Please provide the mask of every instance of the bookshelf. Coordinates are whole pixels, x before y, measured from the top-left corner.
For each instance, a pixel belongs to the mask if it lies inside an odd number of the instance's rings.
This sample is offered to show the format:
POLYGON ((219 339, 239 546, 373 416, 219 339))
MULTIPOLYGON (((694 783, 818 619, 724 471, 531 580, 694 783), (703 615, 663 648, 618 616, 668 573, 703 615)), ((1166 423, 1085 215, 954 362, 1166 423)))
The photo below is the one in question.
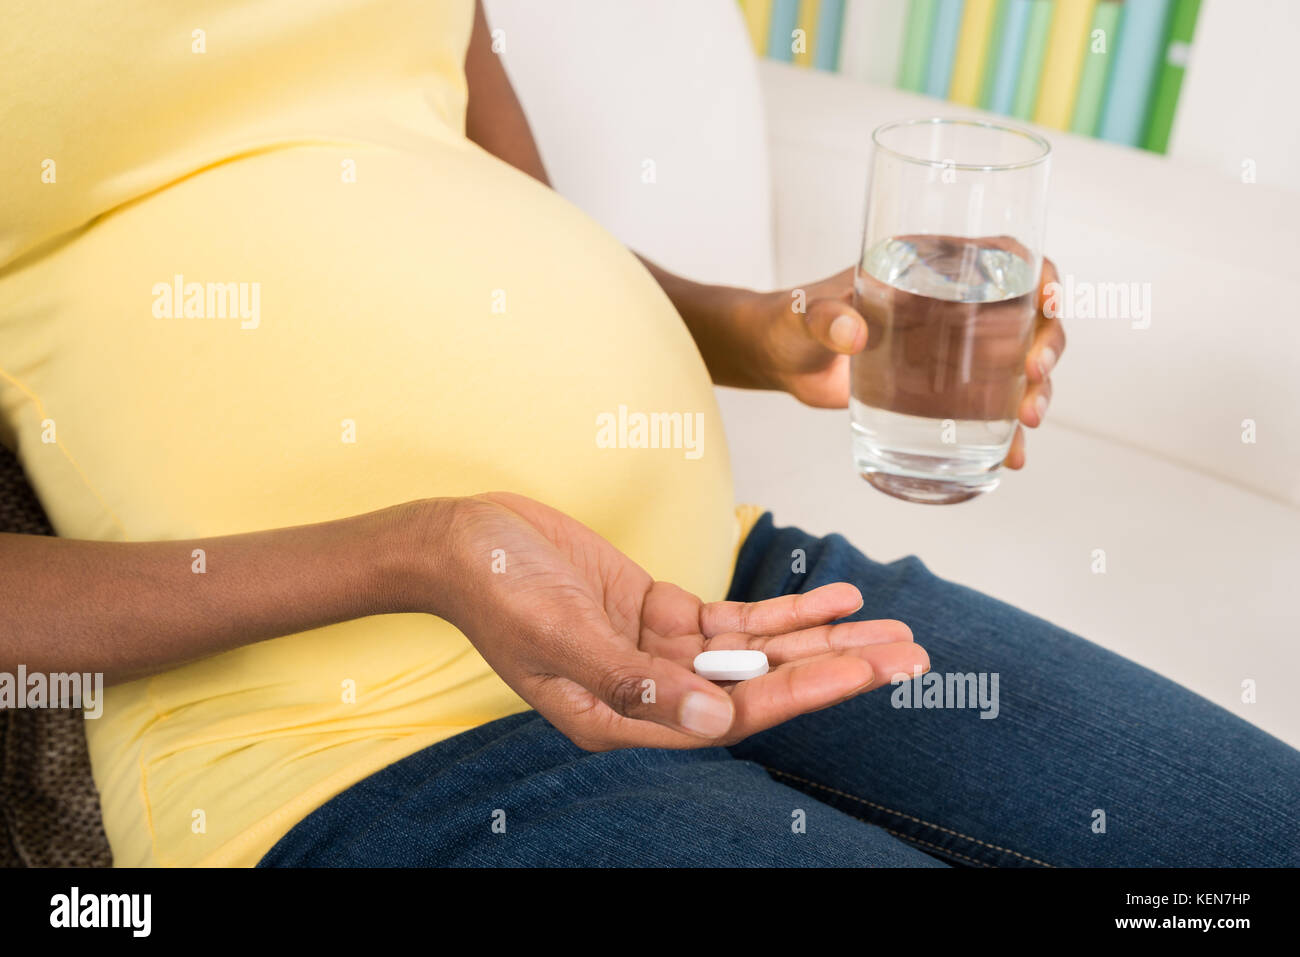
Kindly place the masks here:
POLYGON ((1161 153, 1167 152, 1202 0, 739 0, 757 54, 805 68, 837 72, 868 82, 893 86, 1055 128, 1161 153))

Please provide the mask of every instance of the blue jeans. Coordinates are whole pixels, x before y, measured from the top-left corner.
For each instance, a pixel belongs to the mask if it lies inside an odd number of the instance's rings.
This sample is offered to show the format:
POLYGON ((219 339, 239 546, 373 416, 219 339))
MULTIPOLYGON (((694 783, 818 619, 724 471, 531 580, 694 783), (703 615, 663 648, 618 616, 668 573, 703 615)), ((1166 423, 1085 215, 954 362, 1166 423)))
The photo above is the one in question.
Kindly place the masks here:
POLYGON ((1300 864, 1300 753, 1192 692, 1056 626, 964 587, 938 579, 917 558, 875 564, 838 535, 818 539, 763 517, 743 545, 729 598, 752 601, 846 580, 859 585, 866 602, 854 619, 894 618, 907 622, 931 656, 932 675, 975 678, 913 681, 882 688, 821 712, 804 715, 727 749, 582 752, 534 711, 495 721, 415 753, 344 791, 298 823, 258 866, 925 866, 1236 866, 1300 864))

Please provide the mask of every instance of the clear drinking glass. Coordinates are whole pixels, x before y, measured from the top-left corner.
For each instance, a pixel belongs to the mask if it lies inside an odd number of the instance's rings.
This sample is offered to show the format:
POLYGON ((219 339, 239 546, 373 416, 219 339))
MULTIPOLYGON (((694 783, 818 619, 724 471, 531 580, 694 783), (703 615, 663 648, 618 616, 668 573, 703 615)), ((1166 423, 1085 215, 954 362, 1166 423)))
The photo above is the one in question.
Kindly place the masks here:
POLYGON ((853 357, 850 409, 855 463, 863 477, 882 492, 917 503, 956 503, 994 488, 1014 433, 1026 382, 1025 359, 1035 330, 1038 285, 1042 264, 1050 144, 1033 133, 978 120, 923 119, 890 124, 875 130, 862 253, 855 277, 855 305, 869 324, 867 349, 853 357))

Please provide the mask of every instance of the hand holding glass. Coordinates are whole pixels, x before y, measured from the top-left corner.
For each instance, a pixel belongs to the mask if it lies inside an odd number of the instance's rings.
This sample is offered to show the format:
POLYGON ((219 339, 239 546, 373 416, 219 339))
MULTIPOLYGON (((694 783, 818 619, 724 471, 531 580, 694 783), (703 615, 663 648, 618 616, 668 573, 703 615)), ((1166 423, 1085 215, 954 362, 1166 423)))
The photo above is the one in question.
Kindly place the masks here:
POLYGON ((869 339, 865 350, 853 357, 851 412, 855 463, 863 477, 882 492, 913 502, 956 503, 994 488, 1013 437, 1026 384, 1025 360, 1034 335, 1042 260, 1049 144, 1034 134, 985 122, 932 119, 891 124, 876 130, 862 253, 855 277, 855 306, 868 322, 869 339))

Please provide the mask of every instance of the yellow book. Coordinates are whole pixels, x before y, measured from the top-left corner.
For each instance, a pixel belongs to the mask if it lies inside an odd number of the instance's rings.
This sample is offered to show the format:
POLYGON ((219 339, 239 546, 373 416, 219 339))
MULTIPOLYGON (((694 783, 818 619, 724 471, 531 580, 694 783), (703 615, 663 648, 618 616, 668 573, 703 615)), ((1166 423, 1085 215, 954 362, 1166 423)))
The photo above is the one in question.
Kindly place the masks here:
POLYGON ((952 101, 974 106, 978 100, 983 72, 987 59, 987 53, 996 7, 996 0, 966 0, 958 40, 948 98, 952 101))
POLYGON ((741 6, 754 50, 757 55, 764 56, 767 50, 769 35, 772 0, 740 0, 741 6))
POLYGON ((1059 129, 1068 129, 1072 117, 1083 63, 1096 4, 1096 0, 1058 0, 1051 25, 1034 121, 1039 124, 1059 129))
POLYGON ((805 67, 811 67, 814 62, 814 43, 816 35, 818 21, 820 0, 799 0, 797 28, 803 31, 804 37, 804 50, 793 53, 794 64, 805 67))

